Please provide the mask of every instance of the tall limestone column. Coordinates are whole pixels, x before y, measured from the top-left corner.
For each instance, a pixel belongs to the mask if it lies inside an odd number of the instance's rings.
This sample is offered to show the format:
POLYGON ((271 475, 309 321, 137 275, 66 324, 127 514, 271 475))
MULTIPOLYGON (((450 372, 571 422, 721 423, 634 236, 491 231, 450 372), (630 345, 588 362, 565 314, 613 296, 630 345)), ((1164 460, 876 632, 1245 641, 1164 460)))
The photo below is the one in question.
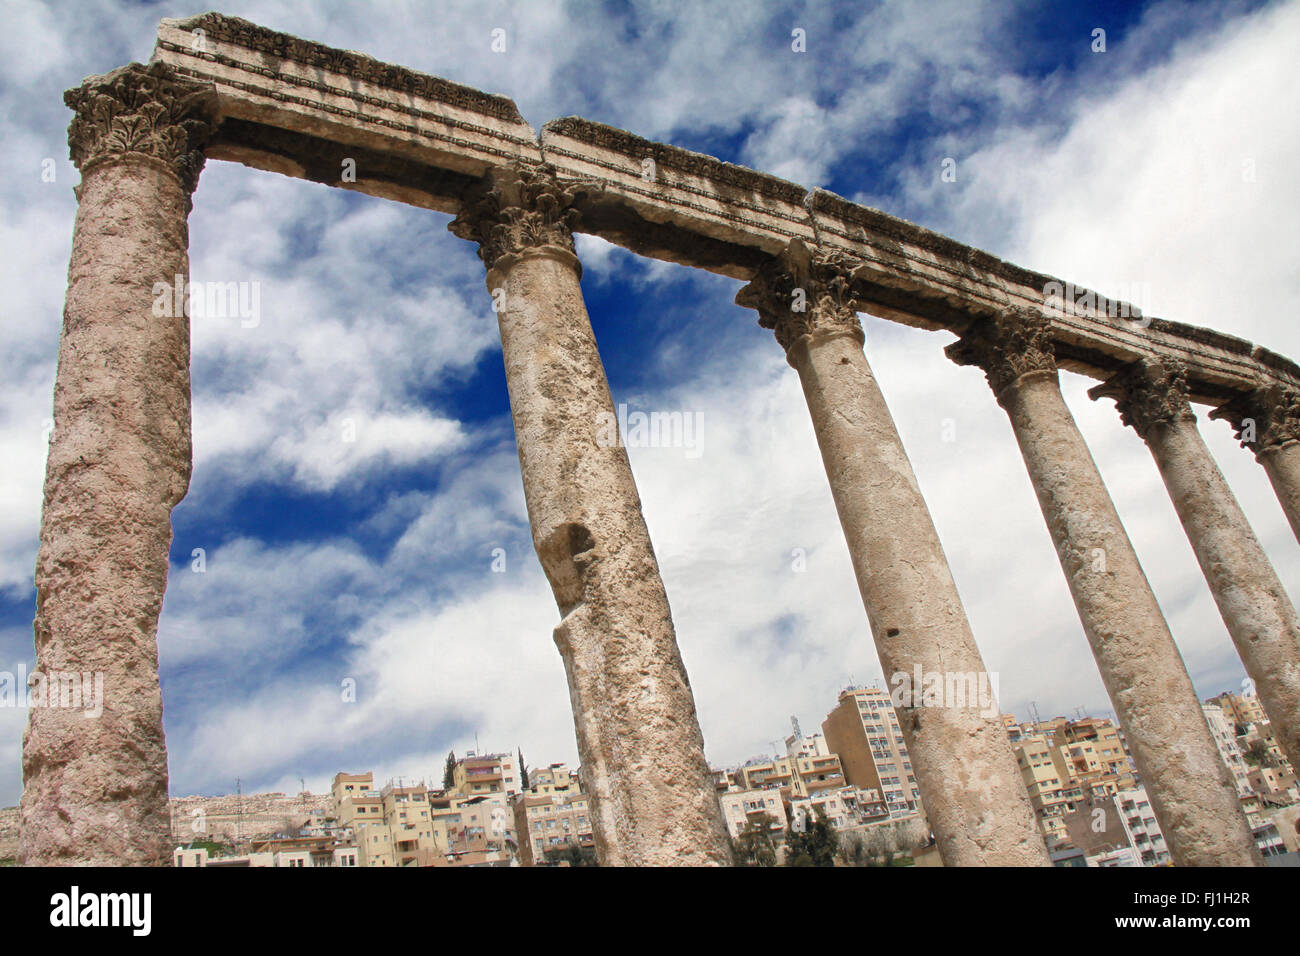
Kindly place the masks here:
POLYGON ((567 672, 585 788, 592 798, 595 840, 603 865, 727 865, 730 849, 667 599, 626 452, 617 436, 614 406, 580 288, 581 271, 572 240, 573 200, 544 165, 497 167, 465 197, 460 216, 449 226, 455 235, 478 242, 498 318, 512 413, 533 540, 563 619, 553 632, 567 672))
POLYGON ((1188 397, 1186 369, 1179 364, 1144 361, 1127 368, 1089 392, 1091 398, 1114 397, 1125 424, 1134 428, 1150 448, 1227 628, 1273 726, 1279 744, 1292 763, 1300 763, 1300 620, 1272 565, 1199 432, 1188 397))
POLYGON ((1061 394, 1049 323, 1040 312, 1019 308, 995 319, 981 319, 946 352, 956 363, 983 368, 998 401, 1007 411, 1092 651, 1176 864, 1181 865, 1255 865, 1260 861, 1233 782, 1213 740, 1186 668, 1101 476, 1061 394))
POLYGON ((1251 449, 1266 472, 1296 537, 1300 541, 1300 390, 1270 383, 1241 395, 1212 412, 1210 418, 1229 420, 1243 446, 1251 449))
POLYGON ((188 278, 188 215, 215 99, 211 89, 178 79, 164 66, 131 64, 67 92, 64 101, 76 112, 68 133, 71 156, 82 172, 54 397, 54 430, 48 456, 37 568, 36 664, 48 690, 79 686, 82 700, 58 694, 57 706, 32 706, 24 738, 21 858, 26 864, 165 864, 171 859, 168 777, 155 634, 168 572, 172 509, 186 493, 191 471, 189 323, 183 308, 156 315, 155 283, 169 287, 188 278))
POLYGON ((864 337, 848 287, 852 261, 811 251, 796 240, 778 257, 765 264, 735 298, 738 304, 758 309, 762 326, 773 329, 791 365, 799 374, 881 663, 892 689, 910 690, 898 712, 924 804, 946 865, 1048 865, 1050 861, 995 701, 944 699, 932 707, 912 678, 917 669, 949 688, 967 676, 976 681, 987 674, 929 512, 888 409, 863 352, 864 337))

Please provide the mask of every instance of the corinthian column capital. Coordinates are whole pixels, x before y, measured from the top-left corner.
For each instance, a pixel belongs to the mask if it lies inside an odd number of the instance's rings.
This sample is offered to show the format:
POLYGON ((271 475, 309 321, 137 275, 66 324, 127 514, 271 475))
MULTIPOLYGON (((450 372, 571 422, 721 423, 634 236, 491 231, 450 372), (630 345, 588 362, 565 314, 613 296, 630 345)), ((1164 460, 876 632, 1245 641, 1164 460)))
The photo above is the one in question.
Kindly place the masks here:
POLYGON ((147 66, 134 62, 104 75, 87 78, 80 86, 64 92, 64 103, 76 112, 68 131, 70 156, 83 175, 98 164, 123 161, 129 157, 143 157, 162 164, 179 178, 187 193, 192 193, 205 162, 204 147, 215 125, 216 99, 214 87, 179 77, 169 66, 157 61, 147 66))
POLYGON ((1269 383, 1239 395, 1210 413, 1210 418, 1227 420, 1235 431, 1241 444, 1259 455, 1292 442, 1300 442, 1300 390, 1277 383, 1269 383))
POLYGON ((760 266, 750 282, 737 293, 735 303, 758 310, 760 327, 773 330, 779 343, 788 353, 793 345, 804 337, 816 333, 849 333, 862 345, 864 336, 857 314, 859 306, 851 291, 851 276, 856 263, 847 255, 811 250, 799 240, 792 240, 783 252, 760 266))
POLYGON ((1002 404, 1004 392, 1026 375, 1033 373, 1046 373, 1054 376, 1057 370, 1050 321, 1039 310, 1017 307, 1005 313, 978 320, 960 338, 945 349, 945 354, 957 364, 977 366, 983 370, 998 401, 1002 404))
POLYGON ((1144 359, 1126 367, 1101 384, 1090 389, 1088 395, 1094 400, 1107 397, 1114 399, 1124 424, 1133 428, 1143 440, 1148 440, 1156 426, 1170 424, 1179 420, 1196 421, 1189 402, 1185 365, 1176 361, 1144 359))
POLYGON ((447 226, 455 236, 478 243, 480 257, 489 271, 509 265, 530 250, 541 249, 558 250, 578 268, 572 232, 580 212, 573 207, 575 194, 548 166, 523 162, 493 168, 465 193, 459 215, 447 226))

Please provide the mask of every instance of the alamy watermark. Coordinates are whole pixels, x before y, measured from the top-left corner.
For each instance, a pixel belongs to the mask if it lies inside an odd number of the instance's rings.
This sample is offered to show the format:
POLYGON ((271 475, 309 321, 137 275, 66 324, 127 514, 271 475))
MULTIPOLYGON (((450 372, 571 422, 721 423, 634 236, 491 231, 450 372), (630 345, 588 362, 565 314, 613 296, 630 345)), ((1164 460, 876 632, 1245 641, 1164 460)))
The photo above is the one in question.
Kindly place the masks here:
POLYGON ((990 718, 998 716, 997 694, 999 681, 998 673, 982 672, 926 671, 919 662, 910 671, 897 671, 889 679, 891 701, 896 708, 978 708, 981 717, 990 718))
POLYGON ((20 664, 18 672, 0 671, 0 707, 16 707, 84 710, 83 717, 90 719, 102 716, 104 699, 104 672, 51 671, 45 672, 37 670, 28 675, 24 664, 20 664))
POLYGON ((1109 283, 1107 287, 1120 294, 1120 298, 1110 298, 1083 287, 1077 287, 1072 283, 1062 283, 1054 280, 1046 283, 1042 290, 1044 311, 1050 314, 1116 318, 1125 320, 1134 326, 1146 328, 1151 325, 1152 317, 1144 315, 1141 304, 1150 301, 1150 287, 1148 282, 1123 282, 1109 283))
POLYGON ((658 412, 629 411, 626 403, 619 403, 616 412, 600 412, 597 417, 597 444, 601 447, 626 447, 683 448, 687 458, 699 458, 702 453, 703 412, 684 411, 658 412))
POLYGON ((183 274, 176 274, 172 284, 160 281, 153 284, 153 315, 157 318, 186 316, 194 318, 239 318, 241 328, 256 328, 260 323, 260 283, 256 281, 226 282, 189 282, 183 274))

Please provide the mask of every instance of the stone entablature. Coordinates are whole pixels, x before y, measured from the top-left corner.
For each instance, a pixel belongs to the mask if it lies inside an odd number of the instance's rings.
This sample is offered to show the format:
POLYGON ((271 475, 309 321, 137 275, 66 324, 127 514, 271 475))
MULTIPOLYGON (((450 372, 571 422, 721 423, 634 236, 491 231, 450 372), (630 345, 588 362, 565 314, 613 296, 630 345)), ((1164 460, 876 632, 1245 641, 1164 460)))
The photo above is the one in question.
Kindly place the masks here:
MULTIPOLYGON (((990 316, 1015 307, 1043 309, 1048 288, 1069 289, 1084 305, 1050 312, 1055 355, 1060 367, 1102 380, 1143 359, 1184 364, 1191 401, 1223 406, 1237 395, 1274 384, 1300 389, 1300 365, 1233 335, 1148 316, 1137 320, 1109 316, 1107 298, 1048 275, 1019 267, 938 233, 837 196, 575 116, 551 121, 536 135, 510 99, 264 28, 234 17, 211 13, 183 20, 162 20, 154 57, 187 78, 214 83, 222 123, 206 155, 455 214, 461 193, 493 165, 546 162, 573 188, 581 229, 641 254, 744 279, 793 240, 854 258, 853 294, 864 311, 913 326, 963 333, 972 316, 990 316), (356 182, 342 180, 339 166, 350 157, 357 166, 356 182)), ((1117 303, 1118 315, 1137 315, 1127 303, 1117 303)))

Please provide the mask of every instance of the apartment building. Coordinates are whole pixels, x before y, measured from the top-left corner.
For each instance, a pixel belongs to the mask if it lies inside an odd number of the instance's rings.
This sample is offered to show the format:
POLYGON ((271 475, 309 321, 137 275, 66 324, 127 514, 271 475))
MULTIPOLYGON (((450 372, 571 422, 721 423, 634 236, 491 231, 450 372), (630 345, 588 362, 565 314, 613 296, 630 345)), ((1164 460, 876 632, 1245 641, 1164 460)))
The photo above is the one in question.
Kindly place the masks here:
POLYGON ((595 844, 588 798, 581 789, 578 776, 563 764, 552 764, 548 768, 533 771, 530 777, 530 788, 513 797, 514 830, 517 835, 518 856, 521 866, 533 866, 545 863, 546 854, 569 847, 594 848, 595 844))
POLYGON ((521 791, 518 767, 514 756, 510 754, 488 754, 480 755, 470 752, 457 761, 453 774, 453 785, 451 789, 466 797, 496 794, 515 794, 521 791))
POLYGON ((756 825, 765 815, 769 820, 769 827, 775 837, 781 837, 789 825, 785 801, 779 788, 762 790, 734 790, 721 794, 719 798, 726 826, 732 838, 738 838, 750 822, 756 825))
POLYGON ((1237 694, 1230 692, 1225 692, 1205 702, 1220 708, 1228 719, 1236 726, 1244 727, 1251 724, 1269 723, 1269 718, 1255 694, 1237 694))
POLYGON ((840 693, 837 705, 821 725, 828 749, 838 757, 847 783, 859 789, 879 792, 891 817, 900 818, 923 812, 919 790, 892 700, 886 691, 872 687, 850 687, 840 693))
POLYGON ((1119 813, 1119 819, 1127 837, 1127 841, 1139 855, 1144 866, 1165 865, 1171 863, 1171 857, 1144 786, 1116 793, 1114 800, 1119 813))
POLYGON ((1003 719, 1039 824, 1050 844, 1070 840, 1063 818, 1082 804, 1112 798, 1122 791, 1137 787, 1138 780, 1120 729, 1109 720, 1090 718, 1075 720, 1059 717, 1031 724, 1016 724, 1014 719, 1004 715, 1003 719))
POLYGON ((421 866, 434 864, 433 856, 439 852, 434 835, 427 787, 423 783, 411 785, 395 784, 391 781, 381 790, 380 796, 383 819, 388 829, 392 866, 421 866))
POLYGON ((177 847, 173 853, 173 866, 186 868, 203 867, 219 868, 272 867, 300 868, 317 867, 359 867, 359 852, 355 846, 347 845, 324 846, 320 845, 292 845, 291 841, 262 841, 262 846, 255 845, 252 852, 235 856, 212 857, 205 847, 177 847))
POLYGON ((1238 726, 1231 710, 1225 711, 1221 704, 1211 701, 1202 704, 1203 713, 1220 754, 1232 777, 1240 799, 1249 799, 1254 792, 1249 779, 1251 769, 1246 762, 1244 755, 1237 741, 1236 727, 1238 726))

